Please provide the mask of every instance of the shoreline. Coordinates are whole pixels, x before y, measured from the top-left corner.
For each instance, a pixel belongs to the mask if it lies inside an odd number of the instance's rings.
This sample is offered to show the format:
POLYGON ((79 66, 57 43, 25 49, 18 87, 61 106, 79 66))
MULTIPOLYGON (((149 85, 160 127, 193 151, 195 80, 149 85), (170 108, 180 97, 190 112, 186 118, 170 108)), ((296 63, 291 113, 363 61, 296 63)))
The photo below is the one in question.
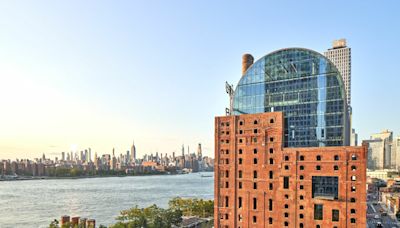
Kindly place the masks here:
MULTIPOLYGON (((14 179, 8 179, 0 178, 0 182, 19 181, 41 180, 53 180, 72 179, 76 179, 97 178, 118 177, 122 178, 125 177, 146 176, 153 176, 174 175, 181 175, 192 174, 190 173, 176 173, 172 174, 164 173, 155 173, 153 174, 148 174, 128 175, 101 175, 87 176, 83 176, 67 177, 69 176, 63 177, 42 176, 38 177, 26 176, 19 176, 14 179)), ((213 173, 213 171, 203 171, 201 172, 195 172, 199 174, 202 173, 213 173)))

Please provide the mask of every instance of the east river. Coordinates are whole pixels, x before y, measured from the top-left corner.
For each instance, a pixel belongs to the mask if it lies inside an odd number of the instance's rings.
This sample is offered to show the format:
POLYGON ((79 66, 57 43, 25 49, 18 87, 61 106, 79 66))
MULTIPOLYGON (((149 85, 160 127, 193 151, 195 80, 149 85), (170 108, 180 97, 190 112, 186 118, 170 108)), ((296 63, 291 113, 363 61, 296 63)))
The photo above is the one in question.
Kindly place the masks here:
POLYGON ((115 177, 72 179, 44 180, 12 181, 6 181, 0 182, 0 228, 30 227, 35 228, 47 227, 52 220, 59 219, 61 215, 79 216, 83 217, 96 219, 96 226, 102 225, 108 225, 116 222, 115 219, 121 210, 128 209, 136 205, 143 207, 149 206, 153 204, 163 207, 168 207, 168 201, 174 197, 213 199, 213 173, 209 172, 205 173, 196 173, 181 175, 144 176, 124 177, 115 177), (202 175, 212 175, 212 177, 202 177, 202 175))

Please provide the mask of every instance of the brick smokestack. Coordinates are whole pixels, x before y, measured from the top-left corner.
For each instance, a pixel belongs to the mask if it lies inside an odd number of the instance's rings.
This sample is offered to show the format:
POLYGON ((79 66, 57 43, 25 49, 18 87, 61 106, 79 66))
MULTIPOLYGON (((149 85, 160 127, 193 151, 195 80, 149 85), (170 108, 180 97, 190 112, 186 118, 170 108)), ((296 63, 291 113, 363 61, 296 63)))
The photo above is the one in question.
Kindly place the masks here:
POLYGON ((253 56, 250 54, 244 54, 242 57, 242 75, 244 75, 248 68, 253 64, 254 60, 253 56))

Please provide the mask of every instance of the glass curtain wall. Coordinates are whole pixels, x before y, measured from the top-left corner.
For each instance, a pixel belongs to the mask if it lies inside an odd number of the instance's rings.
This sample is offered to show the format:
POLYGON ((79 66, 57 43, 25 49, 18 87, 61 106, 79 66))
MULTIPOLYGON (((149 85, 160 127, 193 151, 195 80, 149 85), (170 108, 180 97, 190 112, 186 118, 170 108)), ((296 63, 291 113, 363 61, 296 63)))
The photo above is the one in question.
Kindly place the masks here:
POLYGON ((314 51, 300 48, 290 48, 276 51, 263 57, 253 64, 241 78, 236 88, 234 96, 233 112, 235 115, 279 111, 284 112, 285 122, 285 130, 284 143, 285 147, 310 147, 341 146, 346 144, 346 130, 347 118, 345 96, 342 79, 336 67, 324 56, 314 51))

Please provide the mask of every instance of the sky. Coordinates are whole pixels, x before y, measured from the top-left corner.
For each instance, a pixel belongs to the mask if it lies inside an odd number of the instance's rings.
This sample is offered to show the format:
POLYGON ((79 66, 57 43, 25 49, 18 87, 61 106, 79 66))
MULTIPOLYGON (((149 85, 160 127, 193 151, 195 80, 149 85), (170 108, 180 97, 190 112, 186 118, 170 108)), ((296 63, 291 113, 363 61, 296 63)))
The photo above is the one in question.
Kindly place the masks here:
POLYGON ((224 115, 225 107, 229 106, 229 100, 225 90, 225 80, 236 86, 241 76, 241 55, 249 52, 257 59, 277 49, 289 47, 304 47, 323 53, 334 39, 346 38, 348 44, 352 49, 352 90, 353 124, 359 135, 359 141, 369 138, 370 134, 386 129, 393 130, 395 135, 400 135, 399 117, 400 109, 398 104, 400 77, 397 65, 400 51, 400 18, 398 1, 262 1, 186 1, 182 0, 110 1, 39 1, 0 1, 0 158, 10 159, 39 157, 44 152, 50 157, 59 156, 62 151, 81 150, 89 147, 100 154, 111 153, 113 147, 118 154, 128 150, 134 140, 139 156, 149 153, 180 153, 182 144, 192 152, 196 150, 198 143, 202 144, 204 155, 214 156, 214 117, 224 115))

